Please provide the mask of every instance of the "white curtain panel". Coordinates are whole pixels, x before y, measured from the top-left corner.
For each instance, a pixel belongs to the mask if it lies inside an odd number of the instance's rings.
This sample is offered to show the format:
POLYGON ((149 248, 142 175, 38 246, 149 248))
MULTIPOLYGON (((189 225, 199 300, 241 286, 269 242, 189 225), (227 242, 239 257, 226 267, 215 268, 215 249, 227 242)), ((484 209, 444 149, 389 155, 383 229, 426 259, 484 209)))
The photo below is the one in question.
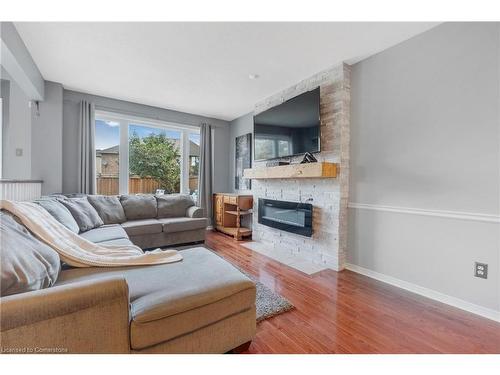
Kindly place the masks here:
POLYGON ((95 149, 95 108, 93 103, 82 100, 80 104, 79 132, 78 147, 78 185, 79 193, 90 194, 96 194, 96 183, 95 166, 96 162, 95 149))
POLYGON ((212 177, 212 128, 210 124, 202 123, 200 130, 200 155, 199 170, 198 193, 198 206, 204 208, 206 216, 209 220, 210 223, 212 219, 212 188, 213 184, 212 177))

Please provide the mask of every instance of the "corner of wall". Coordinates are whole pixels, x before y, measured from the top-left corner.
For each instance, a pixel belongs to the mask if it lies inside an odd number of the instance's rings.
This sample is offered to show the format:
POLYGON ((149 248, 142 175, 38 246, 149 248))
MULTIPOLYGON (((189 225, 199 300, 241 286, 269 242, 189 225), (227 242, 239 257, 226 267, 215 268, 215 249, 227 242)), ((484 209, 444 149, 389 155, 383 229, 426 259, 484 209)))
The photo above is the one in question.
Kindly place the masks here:
POLYGON ((31 149, 32 178, 43 180, 42 189, 42 194, 61 193, 62 189, 63 155, 62 151, 63 145, 63 89, 60 83, 45 81, 45 100, 38 103, 38 108, 32 107, 32 137, 33 139, 31 149))

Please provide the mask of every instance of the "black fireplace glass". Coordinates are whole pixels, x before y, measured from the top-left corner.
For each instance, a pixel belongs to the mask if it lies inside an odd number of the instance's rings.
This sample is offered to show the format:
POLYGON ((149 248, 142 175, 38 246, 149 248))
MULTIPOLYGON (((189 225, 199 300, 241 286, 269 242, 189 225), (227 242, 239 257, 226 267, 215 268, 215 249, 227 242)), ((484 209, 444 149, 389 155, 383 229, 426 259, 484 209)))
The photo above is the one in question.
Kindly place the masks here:
POLYGON ((312 236, 312 204, 306 203, 299 203, 295 202, 266 199, 260 198, 258 201, 258 222, 264 225, 293 233, 310 237, 312 236))

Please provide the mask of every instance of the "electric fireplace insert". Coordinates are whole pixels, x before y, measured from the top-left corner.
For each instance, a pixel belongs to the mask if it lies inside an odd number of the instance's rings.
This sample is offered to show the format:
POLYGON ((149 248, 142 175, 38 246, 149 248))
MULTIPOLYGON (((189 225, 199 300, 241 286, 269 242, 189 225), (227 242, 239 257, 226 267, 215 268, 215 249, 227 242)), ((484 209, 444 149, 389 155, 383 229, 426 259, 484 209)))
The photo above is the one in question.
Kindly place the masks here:
POLYGON ((306 203, 300 203, 259 198, 258 203, 258 222, 264 225, 304 236, 311 237, 312 235, 312 212, 313 208, 312 204, 306 203))

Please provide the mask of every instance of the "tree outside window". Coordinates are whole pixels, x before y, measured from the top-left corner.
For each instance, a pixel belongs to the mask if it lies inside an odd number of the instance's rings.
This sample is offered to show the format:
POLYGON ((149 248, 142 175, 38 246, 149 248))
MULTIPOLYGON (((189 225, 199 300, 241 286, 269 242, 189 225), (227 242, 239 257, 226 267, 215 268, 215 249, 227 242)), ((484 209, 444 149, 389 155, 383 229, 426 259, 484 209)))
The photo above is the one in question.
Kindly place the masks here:
POLYGON ((149 135, 141 138, 135 131, 129 137, 129 162, 130 174, 138 176, 142 178, 153 178, 159 182, 159 188, 164 189, 166 193, 174 193, 180 191, 180 155, 178 146, 174 140, 167 138, 165 133, 156 134, 152 133, 149 135))

